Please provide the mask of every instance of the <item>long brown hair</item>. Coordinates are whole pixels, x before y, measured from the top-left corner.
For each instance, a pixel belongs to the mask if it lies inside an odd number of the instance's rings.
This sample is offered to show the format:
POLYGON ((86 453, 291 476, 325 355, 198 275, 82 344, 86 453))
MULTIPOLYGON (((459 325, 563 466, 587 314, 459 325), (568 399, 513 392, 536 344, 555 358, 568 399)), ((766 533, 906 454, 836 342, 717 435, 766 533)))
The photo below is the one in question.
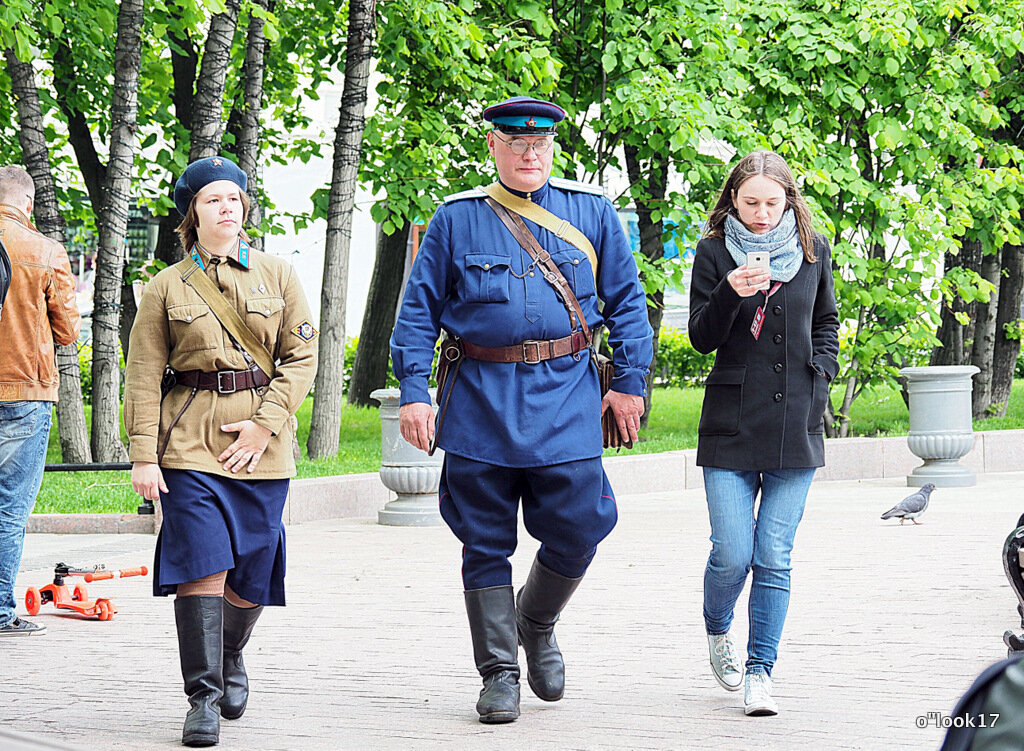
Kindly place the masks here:
POLYGON ((815 263, 813 219, 809 208, 799 189, 786 161, 777 153, 769 151, 756 151, 744 156, 733 169, 723 185, 722 192, 705 225, 703 237, 724 237, 725 218, 730 214, 737 218, 737 212, 733 203, 734 196, 743 183, 755 175, 763 175, 780 184, 785 190, 787 207, 794 210, 799 239, 805 259, 810 263, 815 263))
MULTIPOLYGON (((184 218, 175 231, 178 236, 185 254, 188 255, 198 238, 197 230, 199 222, 195 209, 195 195, 190 202, 184 218)), ((244 225, 249 215, 250 203, 247 193, 239 188, 239 194, 243 207, 242 225, 244 225)), ((241 228, 239 237, 247 243, 252 243, 245 230, 241 228)))

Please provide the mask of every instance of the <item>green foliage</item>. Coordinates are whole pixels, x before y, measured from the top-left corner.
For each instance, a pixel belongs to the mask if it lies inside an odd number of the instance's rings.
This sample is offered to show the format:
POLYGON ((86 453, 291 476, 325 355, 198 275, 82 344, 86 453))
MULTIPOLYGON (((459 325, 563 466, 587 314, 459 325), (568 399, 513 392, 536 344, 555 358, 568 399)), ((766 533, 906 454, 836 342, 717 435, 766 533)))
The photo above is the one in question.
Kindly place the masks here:
POLYGON ((659 336, 659 342, 653 379, 656 386, 664 387, 702 386, 714 363, 715 355, 698 353, 691 345, 686 332, 662 326, 659 336))

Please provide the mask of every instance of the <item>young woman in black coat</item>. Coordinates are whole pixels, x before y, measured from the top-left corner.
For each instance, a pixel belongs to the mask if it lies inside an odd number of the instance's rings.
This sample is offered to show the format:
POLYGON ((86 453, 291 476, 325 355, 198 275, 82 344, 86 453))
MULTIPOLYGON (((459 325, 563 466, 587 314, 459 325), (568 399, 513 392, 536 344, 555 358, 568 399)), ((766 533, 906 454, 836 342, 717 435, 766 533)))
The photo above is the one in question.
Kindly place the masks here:
POLYGON ((813 232, 810 212, 784 159, 773 152, 755 152, 744 157, 730 173, 697 247, 691 280, 689 333, 692 346, 702 353, 716 352, 715 364, 708 377, 699 427, 697 463, 702 466, 712 531, 712 549, 706 566, 703 610, 714 676, 725 689, 736 692, 744 684, 746 715, 777 715, 771 680, 789 600, 791 550, 815 468, 824 465, 823 416, 830 382, 838 372, 838 316, 834 294, 830 248, 824 236, 813 232), (729 633, 735 605, 750 571, 752 575, 745 677, 729 633), (755 266, 749 253, 760 253, 768 268, 755 266))

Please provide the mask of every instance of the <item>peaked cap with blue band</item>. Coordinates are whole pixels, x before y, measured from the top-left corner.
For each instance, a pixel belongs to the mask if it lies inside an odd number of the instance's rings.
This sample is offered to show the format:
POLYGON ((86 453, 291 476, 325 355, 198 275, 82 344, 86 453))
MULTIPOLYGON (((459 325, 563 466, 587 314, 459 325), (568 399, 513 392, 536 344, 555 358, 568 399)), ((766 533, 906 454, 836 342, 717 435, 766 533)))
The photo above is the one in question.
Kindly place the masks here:
POLYGON ((511 135, 554 135, 556 131, 554 125, 566 117, 566 112, 556 104, 524 96, 510 98, 486 108, 483 113, 484 120, 493 123, 495 129, 511 135))
POLYGON ((179 213, 184 217, 192 200, 199 191, 210 183, 221 180, 228 180, 238 185, 242 192, 246 192, 247 176, 235 163, 224 157, 216 156, 198 160, 188 165, 175 184, 174 201, 179 213))

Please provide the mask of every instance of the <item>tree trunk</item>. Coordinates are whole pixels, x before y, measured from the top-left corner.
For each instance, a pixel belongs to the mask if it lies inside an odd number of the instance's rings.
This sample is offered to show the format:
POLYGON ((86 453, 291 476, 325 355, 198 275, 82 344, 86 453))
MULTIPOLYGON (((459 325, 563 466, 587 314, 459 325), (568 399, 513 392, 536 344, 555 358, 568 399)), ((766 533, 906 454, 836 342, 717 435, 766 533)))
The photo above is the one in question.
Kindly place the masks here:
MULTIPOLYGON (((247 175, 247 193, 250 199, 249 226, 259 228, 263 219, 258 199, 260 136, 259 120, 262 109, 265 65, 266 38, 264 34, 264 20, 251 12, 248 27, 245 62, 243 66, 244 90, 244 101, 240 116, 240 133, 235 145, 239 166, 247 175)), ((252 246, 260 251, 263 247, 263 236, 253 236, 252 246)), ((254 5, 265 8, 267 0, 254 0, 254 5)))
POLYGON ((85 115, 72 107, 71 101, 80 101, 84 98, 74 77, 74 69, 73 56, 66 44, 59 44, 55 50, 53 67, 54 81, 58 105, 66 117, 70 143, 74 152, 95 214, 97 215, 102 201, 102 188, 106 179, 106 169, 99 156, 85 115))
MULTIPOLYGON (((641 199, 635 200, 640 238, 640 251, 649 261, 656 261, 664 256, 664 245, 662 241, 663 229, 660 222, 652 221, 651 214, 657 208, 662 208, 667 185, 668 169, 665 161, 652 163, 649 174, 644 178, 638 156, 638 148, 633 146, 625 146, 627 170, 631 184, 635 186, 646 185, 646 195, 641 199)), ((653 331, 653 358, 647 380, 647 394, 645 398, 645 411, 641 421, 641 428, 647 427, 653 403, 653 384, 654 364, 657 360, 658 347, 663 310, 664 291, 660 290, 648 297, 647 310, 650 324, 653 331)))
POLYGON ((1019 330, 1016 324, 1019 320, 1024 288, 1024 247, 1017 245, 1005 245, 1002 250, 1002 273, 999 288, 999 302, 997 315, 990 398, 993 415, 1005 416, 1011 391, 1017 360, 1020 350, 1019 330), (1007 337, 1007 326, 1014 332, 1007 337))
POLYGON ((347 397, 350 404, 368 406, 375 404, 369 395, 373 390, 386 386, 389 355, 389 340, 395 322, 397 305, 402 285, 403 271, 408 248, 409 223, 403 223, 392 235, 378 234, 376 259, 367 299, 347 397))
POLYGON ((121 297, 128 215, 131 202, 131 181, 137 131, 137 94, 141 56, 141 31, 144 15, 143 0, 122 0, 119 8, 114 62, 115 76, 112 95, 110 144, 107 177, 99 219, 99 230, 93 322, 93 393, 92 440, 93 456, 100 462, 125 461, 127 454, 120 440, 119 423, 119 390, 121 377, 118 354, 121 297))
MULTIPOLYGON (((9 48, 5 54, 19 117, 19 137, 24 163, 35 184, 35 219, 38 229, 46 236, 63 244, 65 223, 59 211, 49 158, 40 101, 31 64, 19 60, 9 48)), ((92 459, 84 410, 77 347, 72 344, 57 347, 57 364, 60 375, 57 409, 57 425, 63 461, 69 463, 90 463, 92 459)))
MULTIPOLYGON (((954 296, 951 307, 942 306, 940 313, 940 326, 936 335, 943 345, 933 349, 930 359, 930 365, 964 365, 970 362, 970 349, 969 344, 973 336, 973 323, 975 303, 966 303, 958 296, 954 296), (955 313, 967 313, 973 321, 965 326, 955 319, 955 313)), ((980 242, 961 239, 961 249, 958 255, 947 253, 944 262, 944 271, 948 276, 956 267, 981 272, 981 246, 980 242)))
POLYGON ((983 302, 977 303, 977 313, 975 319, 975 330, 972 348, 971 363, 979 368, 980 372, 974 376, 974 382, 972 398, 972 410, 974 419, 980 419, 991 416, 988 410, 991 404, 993 361, 996 332, 996 323, 999 300, 1001 261, 1001 250, 983 256, 981 267, 981 276, 995 287, 987 303, 983 302))
POLYGON ((321 327, 319 347, 319 368, 316 377, 313 409, 307 449, 310 459, 333 456, 338 452, 343 382, 346 296, 352 217, 364 126, 368 82, 372 59, 375 24, 376 0, 350 0, 344 88, 341 99, 334 145, 333 173, 330 192, 321 305, 321 327))
POLYGON ((192 123, 189 162, 217 155, 221 149, 223 132, 223 98, 227 73, 231 63, 231 51, 239 10, 240 0, 225 0, 226 12, 213 16, 204 48, 192 111, 192 123))

